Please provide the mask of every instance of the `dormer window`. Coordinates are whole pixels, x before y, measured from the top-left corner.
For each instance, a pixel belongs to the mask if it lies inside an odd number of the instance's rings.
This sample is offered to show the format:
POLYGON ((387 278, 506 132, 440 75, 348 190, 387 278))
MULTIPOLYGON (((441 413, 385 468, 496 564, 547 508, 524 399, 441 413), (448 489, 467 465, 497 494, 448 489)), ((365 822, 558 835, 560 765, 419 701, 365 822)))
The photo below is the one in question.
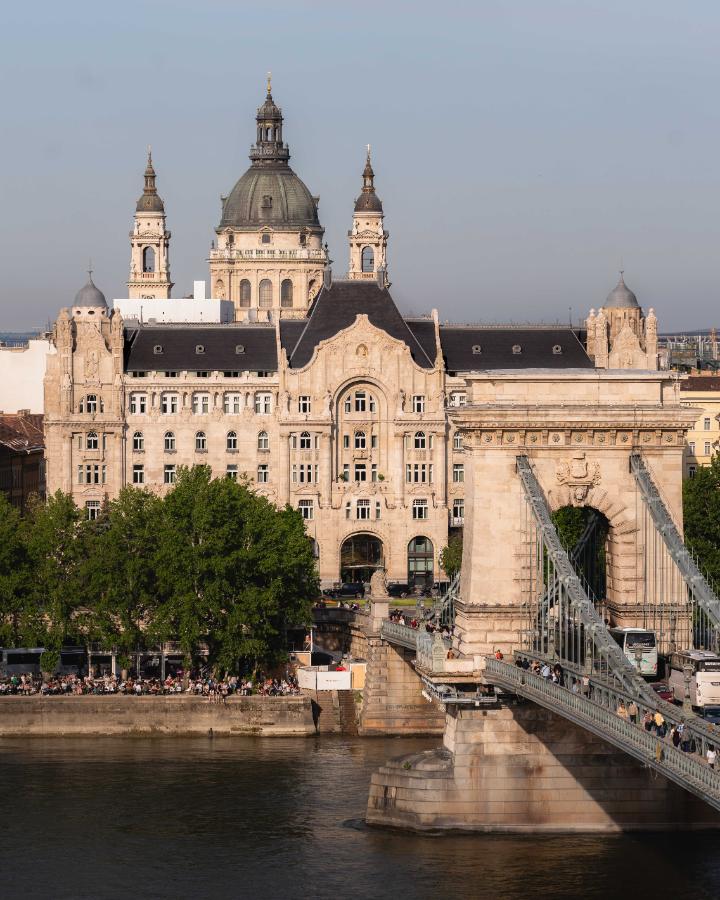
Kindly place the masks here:
POLYGON ((481 346, 482 345, 477 344, 472 346, 472 351, 474 355, 480 355, 482 351, 481 346))
POLYGON ((199 355, 201 355, 205 353, 205 349, 204 345, 200 344, 197 344, 195 348, 195 353, 199 355))
POLYGON ((154 355, 162 355, 163 351, 163 349, 162 345, 157 344, 153 346, 153 351, 154 355))
POLYGON ((269 195, 264 195, 262 199, 261 208, 264 209, 272 209, 272 197, 269 195))
POLYGON ((557 344, 553 346, 552 351, 554 355, 561 355, 563 351, 561 345, 557 344))
POLYGON ((512 354, 517 355, 521 354, 522 350, 521 345, 517 344, 514 344, 512 348, 512 354))
POLYGON ((245 349, 244 345, 240 344, 236 345, 235 350, 236 355, 241 355, 245 353, 245 349))
POLYGON ((268 233, 263 233, 261 238, 261 242, 264 244, 269 244, 271 240, 270 234, 268 233))

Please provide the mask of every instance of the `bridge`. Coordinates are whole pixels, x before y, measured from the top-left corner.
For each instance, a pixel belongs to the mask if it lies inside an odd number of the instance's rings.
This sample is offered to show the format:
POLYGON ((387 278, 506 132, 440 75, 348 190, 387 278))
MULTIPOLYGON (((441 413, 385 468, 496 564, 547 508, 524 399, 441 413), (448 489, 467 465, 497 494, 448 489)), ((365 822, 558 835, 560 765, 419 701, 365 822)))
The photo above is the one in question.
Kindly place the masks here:
MULTIPOLYGON (((383 642, 412 651, 424 694, 447 710, 444 749, 403 762, 403 775, 392 762, 373 777, 367 821, 416 827, 519 828, 518 816, 548 830, 685 827, 719 827, 720 772, 706 764, 707 749, 720 744, 720 731, 693 712, 686 701, 682 708, 660 699, 609 633, 609 623, 655 630, 661 652, 694 647, 716 650, 720 647, 720 599, 682 539, 674 513, 682 515, 677 481, 668 478, 668 458, 656 445, 676 443, 661 432, 646 440, 647 409, 622 450, 613 441, 612 460, 620 490, 614 493, 601 485, 609 454, 600 437, 582 435, 584 449, 563 460, 527 446, 511 447, 505 434, 487 434, 477 427, 477 410, 460 413, 473 424, 476 503, 471 510, 471 534, 466 534, 463 573, 431 616, 416 629, 388 620, 379 629, 383 642), (512 452, 513 479, 504 481, 505 501, 493 509, 477 476, 501 458, 506 465, 512 452), (564 546, 556 525, 558 510, 583 510, 580 532, 571 548, 564 546), (666 729, 646 728, 646 719, 660 713, 666 729), (575 809, 558 807, 558 791, 572 797, 575 809), (536 794, 555 809, 546 815, 532 799, 536 794), (668 736, 673 726, 683 733, 677 748, 668 736), (483 536, 502 559, 480 549, 483 536), (442 637, 440 623, 451 626, 451 640, 442 637), (498 746, 507 751, 508 759, 498 762, 498 746), (499 451, 493 458, 485 445, 493 442, 499 451)), ((566 431, 562 439, 572 447, 573 434, 566 431)))

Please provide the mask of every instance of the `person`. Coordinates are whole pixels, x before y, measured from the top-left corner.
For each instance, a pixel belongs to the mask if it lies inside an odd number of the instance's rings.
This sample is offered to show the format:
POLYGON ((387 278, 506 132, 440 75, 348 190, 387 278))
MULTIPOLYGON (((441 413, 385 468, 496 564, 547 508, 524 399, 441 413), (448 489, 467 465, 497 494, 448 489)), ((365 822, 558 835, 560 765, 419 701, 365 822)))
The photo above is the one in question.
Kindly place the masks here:
POLYGON ((549 665, 546 661, 542 666, 540 674, 544 679, 549 680, 552 673, 549 665))
POLYGON ((628 710, 626 707, 623 700, 621 699, 618 704, 616 712, 618 716, 628 722, 629 716, 628 710))
POLYGON ((679 747, 681 739, 681 732, 679 726, 673 726, 671 733, 671 741, 673 745, 676 749, 679 747))
POLYGON ((653 725, 653 715, 649 710, 645 712, 642 720, 644 727, 647 732, 651 732, 653 725))
POLYGON ((522 666, 524 670, 528 670, 530 668, 530 664, 527 658, 528 657, 523 657, 522 662, 522 666))
POLYGON ((495 657, 497 660, 501 660, 504 658, 502 653, 500 649, 497 649, 495 653, 495 657))
POLYGON ((638 708, 634 700, 632 700, 628 706, 627 710, 630 723, 637 724, 638 708))
POLYGON ((706 754, 707 762, 710 768, 713 769, 715 768, 716 758, 716 753, 714 745, 708 745, 707 753, 706 754))
POLYGON ((653 719, 656 733, 657 733, 659 737, 664 737, 665 733, 665 721, 662 715, 658 709, 654 715, 653 719))

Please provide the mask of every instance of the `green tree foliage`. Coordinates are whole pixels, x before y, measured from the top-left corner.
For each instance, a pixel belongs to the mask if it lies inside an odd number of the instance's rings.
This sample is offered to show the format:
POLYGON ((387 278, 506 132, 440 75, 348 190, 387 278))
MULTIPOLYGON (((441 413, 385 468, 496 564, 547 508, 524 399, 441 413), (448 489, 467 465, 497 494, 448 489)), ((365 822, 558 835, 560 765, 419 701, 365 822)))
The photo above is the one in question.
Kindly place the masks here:
POLYGON ((31 579, 30 574, 30 563, 21 528, 21 520, 19 512, 9 503, 4 493, 0 492, 0 641, 1 645, 19 646, 23 639, 31 579))
POLYGON ((685 541, 698 557, 702 566, 717 584, 720 584, 720 457, 715 456, 709 466, 698 467, 695 477, 685 481, 683 485, 683 509, 685 541))
POLYGON ((449 539, 448 545, 443 548, 440 554, 439 559, 440 564, 451 581, 460 570, 462 565, 463 543, 462 537, 455 536, 449 539))
POLYGON ((552 519, 564 548, 570 549, 574 548, 581 536, 584 530, 587 521, 588 509, 584 507, 579 507, 565 506, 552 513, 552 519))

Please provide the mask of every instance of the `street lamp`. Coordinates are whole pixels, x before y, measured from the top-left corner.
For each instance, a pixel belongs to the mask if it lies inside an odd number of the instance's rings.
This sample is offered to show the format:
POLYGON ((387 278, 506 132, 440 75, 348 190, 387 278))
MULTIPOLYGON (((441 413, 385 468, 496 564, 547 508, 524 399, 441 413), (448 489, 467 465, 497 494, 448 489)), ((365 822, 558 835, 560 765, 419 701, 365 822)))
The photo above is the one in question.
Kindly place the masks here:
POLYGON ((692 713, 692 707, 690 695, 690 683, 693 672, 693 667, 690 665, 683 665, 683 671, 685 686, 685 695, 683 701, 683 710, 688 713, 692 713))

